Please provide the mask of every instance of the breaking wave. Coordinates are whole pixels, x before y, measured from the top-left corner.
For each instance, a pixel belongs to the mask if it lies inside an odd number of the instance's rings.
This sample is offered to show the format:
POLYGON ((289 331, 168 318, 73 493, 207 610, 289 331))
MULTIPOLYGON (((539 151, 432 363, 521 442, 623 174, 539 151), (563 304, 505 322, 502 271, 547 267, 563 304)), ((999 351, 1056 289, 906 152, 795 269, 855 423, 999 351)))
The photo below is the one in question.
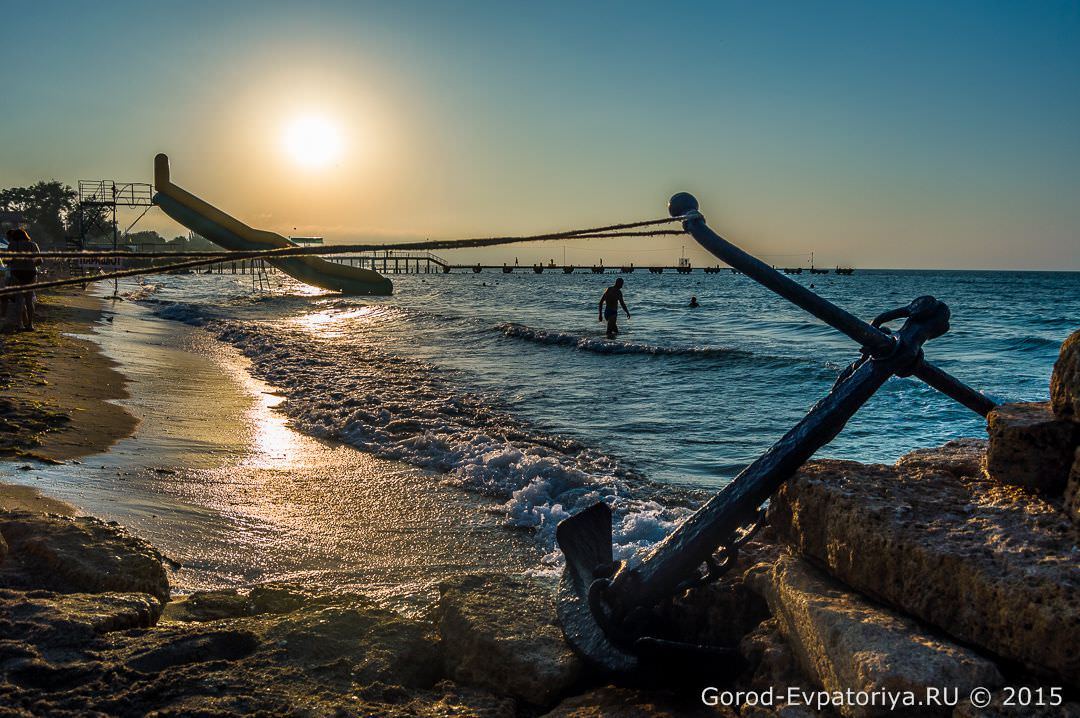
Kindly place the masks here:
POLYGON ((730 348, 703 346, 664 346, 635 342, 536 328, 516 323, 504 323, 496 326, 505 336, 541 344, 572 347, 579 350, 605 354, 629 354, 748 358, 753 356, 750 352, 730 348))
POLYGON ((571 438, 543 433, 479 396, 461 391, 441 369, 421 361, 385 352, 361 334, 330 338, 295 321, 226 319, 205 306, 149 300, 157 316, 205 328, 249 357, 251 373, 281 390, 286 399, 280 406, 297 429, 323 439, 340 441, 381 457, 444 473, 449 483, 500 500, 509 525, 530 530, 548 551, 544 564, 555 566, 562 560, 553 540, 557 522, 598 501, 609 503, 615 515, 614 538, 617 558, 631 560, 666 535, 689 510, 696 497, 688 492, 673 502, 670 487, 660 487, 650 496, 649 483, 617 459, 571 438))

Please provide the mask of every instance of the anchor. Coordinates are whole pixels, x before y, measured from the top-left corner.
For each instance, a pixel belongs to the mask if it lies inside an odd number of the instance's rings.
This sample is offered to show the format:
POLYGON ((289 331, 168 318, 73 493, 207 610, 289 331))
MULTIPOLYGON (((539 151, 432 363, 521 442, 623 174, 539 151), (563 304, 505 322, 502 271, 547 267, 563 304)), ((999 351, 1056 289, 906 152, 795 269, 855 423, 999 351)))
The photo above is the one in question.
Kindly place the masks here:
MULTIPOLYGON (((892 376, 917 378, 983 417, 996 405, 991 400, 927 361, 923 355, 923 344, 949 331, 949 307, 931 296, 920 296, 905 306, 882 313, 869 324, 814 293, 719 236, 707 226, 696 199, 688 193, 678 193, 669 200, 670 215, 681 219, 685 231, 714 256, 858 342, 862 355, 841 373, 828 394, 815 404, 797 424, 633 566, 614 560, 612 545, 612 514, 606 503, 598 503, 561 522, 555 535, 566 560, 557 595, 557 608, 564 635, 575 650, 596 668, 612 673, 632 673, 662 648, 674 653, 673 643, 648 635, 649 613, 659 602, 688 587, 715 580, 734 564, 738 549, 763 521, 762 505, 820 448, 830 442, 870 397, 892 376), (903 318, 905 322, 894 332, 884 325, 903 318), (719 549, 723 558, 719 564, 713 557, 719 549)), ((708 648, 683 644, 695 661, 710 653, 708 648)), ((711 655, 731 658, 731 649, 716 648, 711 655)))

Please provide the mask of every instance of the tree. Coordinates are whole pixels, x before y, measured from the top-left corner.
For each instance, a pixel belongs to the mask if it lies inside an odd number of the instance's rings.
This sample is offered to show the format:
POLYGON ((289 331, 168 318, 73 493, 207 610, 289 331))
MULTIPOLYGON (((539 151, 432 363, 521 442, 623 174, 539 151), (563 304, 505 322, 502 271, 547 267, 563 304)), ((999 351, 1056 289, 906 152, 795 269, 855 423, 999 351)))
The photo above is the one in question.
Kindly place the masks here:
POLYGON ((28 232, 40 244, 58 244, 63 242, 76 215, 77 195, 74 189, 56 180, 46 182, 42 181, 28 187, 18 187, 0 190, 0 209, 22 214, 28 225, 28 232))

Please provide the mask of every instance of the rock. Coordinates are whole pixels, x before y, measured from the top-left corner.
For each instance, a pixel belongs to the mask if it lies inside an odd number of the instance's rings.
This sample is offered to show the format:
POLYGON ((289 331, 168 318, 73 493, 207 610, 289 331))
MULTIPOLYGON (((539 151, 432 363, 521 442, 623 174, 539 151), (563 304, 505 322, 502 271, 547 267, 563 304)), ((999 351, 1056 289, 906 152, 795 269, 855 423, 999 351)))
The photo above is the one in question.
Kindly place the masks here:
POLYGON ((1069 336, 1062 345, 1059 356, 1053 368, 1050 385, 1050 396, 1053 410, 1059 418, 1080 421, 1080 329, 1069 336))
POLYGON ((983 475, 988 442, 986 439, 964 438, 950 441, 940 447, 916 449, 901 457, 897 462, 897 467, 909 471, 933 469, 947 472, 958 477, 977 477, 983 475))
POLYGON ((154 646, 148 650, 137 653, 126 661, 126 665, 133 670, 145 673, 155 673, 194 663, 203 663, 215 661, 234 661, 249 655, 255 650, 259 642, 255 634, 246 630, 215 630, 187 635, 180 635, 154 646))
POLYGON ((442 677, 442 654, 430 624, 401 617, 393 612, 367 605, 353 606, 333 606, 274 616, 272 627, 265 634, 266 640, 279 647, 288 662, 317 667, 329 674, 339 673, 349 680, 362 683, 380 682, 385 684, 419 688, 429 687, 442 677))
POLYGON ((1080 527, 1080 446, 1075 452, 1073 464, 1071 468, 1065 491, 1065 509, 1067 514, 1076 526, 1080 527))
POLYGON ((960 478, 940 470, 906 471, 892 467, 841 461, 808 462, 772 499, 769 511, 770 527, 785 541, 852 588, 941 629, 962 642, 1015 661, 1076 687, 1080 684, 1080 576, 1080 557, 1073 527, 1054 505, 1025 491, 986 479, 960 478))
POLYGON ((456 681, 481 686, 502 694, 511 695, 538 706, 552 705, 579 677, 583 665, 566 643, 557 622, 552 590, 547 586, 528 578, 498 574, 455 576, 439 585, 440 597, 436 611, 439 632, 443 641, 446 671, 456 681))
POLYGON ((0 532, 9 546, 9 556, 0 569, 0 586, 23 588, 40 588, 69 593, 124 592, 148 593, 163 601, 169 600, 169 585, 161 554, 149 544, 129 534, 119 526, 88 517, 70 517, 21 511, 0 511, 0 532))
POLYGON ((21 641, 46 649, 82 644, 103 633, 153 626, 161 612, 161 604, 155 597, 143 593, 60 594, 43 591, 25 592, 0 589, 0 641, 21 641))
POLYGON ((252 614, 272 613, 277 614, 288 613, 296 610, 303 606, 308 596, 301 588, 287 584, 261 584, 252 588, 249 596, 250 610, 252 614))
POLYGON ((1077 441, 1078 424, 1054 416, 1049 403, 1016 403, 1000 405, 987 416, 987 428, 989 436, 986 464, 988 474, 1001 483, 1018 486, 1052 495, 1060 495, 1064 490, 1077 441))
POLYGON ((670 695, 614 686, 606 686, 564 700, 542 718, 676 718, 682 716, 708 718, 736 718, 737 714, 732 710, 718 707, 714 709, 706 708, 697 696, 689 696, 697 702, 687 702, 687 696, 670 695))
POLYGON ((4 563, 4 560, 8 553, 9 549, 7 543, 2 534, 0 534, 0 564, 4 563))
MULTIPOLYGON (((928 687, 955 686, 965 695, 978 685, 992 689, 1001 685, 1004 680, 993 663, 973 652, 935 637, 914 621, 877 606, 826 577, 800 559, 785 554, 772 565, 762 565, 748 575, 748 583, 766 598, 782 633, 791 647, 803 670, 827 691, 911 691, 924 696, 928 687)), ((890 706, 843 706, 840 714, 848 716, 882 716, 893 712, 890 706)), ((925 715, 948 714, 949 708, 938 711, 927 711, 925 715)))
POLYGON ((169 620, 194 622, 209 621, 244 616, 250 613, 249 597, 240 595, 235 589, 215 591, 197 591, 188 596, 169 602, 165 608, 164 617, 169 620))
POLYGON ((781 633, 776 618, 768 618, 752 631, 745 635, 740 643, 740 651, 748 665, 748 687, 754 690, 761 690, 770 687, 783 687, 795 685, 810 685, 795 655, 781 633))

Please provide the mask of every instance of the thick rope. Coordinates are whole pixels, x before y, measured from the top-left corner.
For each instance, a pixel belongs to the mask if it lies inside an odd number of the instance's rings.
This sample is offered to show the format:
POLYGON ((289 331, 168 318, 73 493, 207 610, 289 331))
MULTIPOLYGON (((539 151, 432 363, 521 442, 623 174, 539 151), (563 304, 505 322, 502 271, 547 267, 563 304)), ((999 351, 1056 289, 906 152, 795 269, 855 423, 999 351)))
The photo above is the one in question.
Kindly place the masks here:
MULTIPOLYGON (((676 222, 682 219, 670 217, 659 219, 534 235, 475 238, 382 244, 352 244, 303 247, 287 247, 264 250, 258 250, 265 256, 321 255, 388 250, 402 251, 441 250, 482 247, 516 243, 565 239, 588 239, 624 237, 672 236, 685 234, 680 230, 658 230, 638 232, 627 232, 619 231, 676 222)), ((225 256, 236 252, 157 252, 135 253, 110 250, 90 251, 76 251, 44 252, 35 253, 0 251, 0 259, 53 258, 132 257, 160 258, 225 256)))
MULTIPOLYGON (((659 230, 636 232, 616 232, 607 230, 651 226, 678 221, 679 217, 541 235, 510 237, 496 237, 372 245, 343 245, 312 247, 287 247, 274 249, 190 254, 213 256, 154 266, 115 271, 96 275, 46 281, 0 288, 0 297, 65 286, 81 285, 104 280, 165 273, 178 270, 249 259, 263 259, 272 260, 300 256, 386 250, 417 250, 450 249, 491 246, 515 243, 564 239, 590 239, 634 236, 681 235, 683 231, 659 230)), ((104 256, 98 253, 72 252, 42 253, 8 252, 0 256, 13 256, 17 259, 71 255, 78 257, 104 256)), ((135 253, 116 253, 127 258, 143 256, 135 253)), ((181 253, 159 253, 174 257, 181 253)))
MULTIPOLYGON (((679 236, 686 234, 680 230, 651 230, 653 231, 596 233, 575 235, 568 237, 489 238, 472 240, 435 240, 422 242, 390 244, 358 244, 282 247, 263 250, 250 250, 267 259, 296 256, 327 255, 381 251, 414 251, 436 249, 454 249, 520 242, 543 241, 558 239, 595 239, 629 237, 679 236), (460 242, 487 242, 491 244, 460 245, 460 242), (444 246, 452 242, 454 246, 444 246)), ((68 251, 49 251, 36 253, 0 251, 0 259, 91 259, 98 258, 151 259, 170 258, 174 259, 195 258, 235 258, 239 250, 191 251, 168 252, 164 251, 134 252, 119 250, 72 250, 68 251)))

